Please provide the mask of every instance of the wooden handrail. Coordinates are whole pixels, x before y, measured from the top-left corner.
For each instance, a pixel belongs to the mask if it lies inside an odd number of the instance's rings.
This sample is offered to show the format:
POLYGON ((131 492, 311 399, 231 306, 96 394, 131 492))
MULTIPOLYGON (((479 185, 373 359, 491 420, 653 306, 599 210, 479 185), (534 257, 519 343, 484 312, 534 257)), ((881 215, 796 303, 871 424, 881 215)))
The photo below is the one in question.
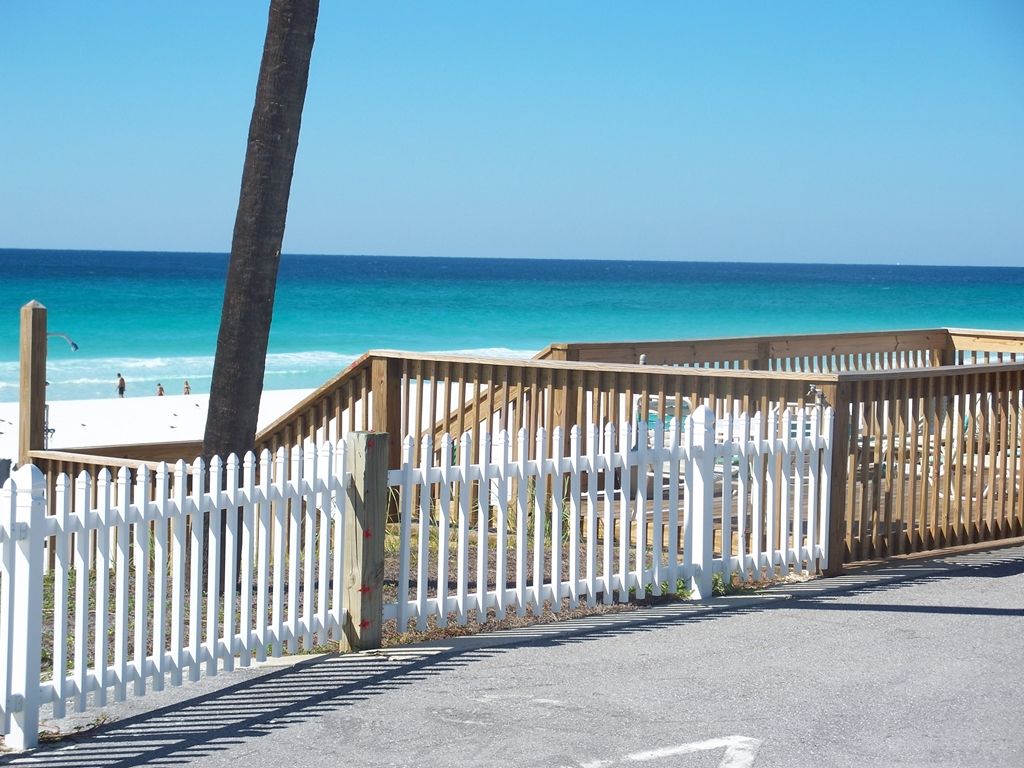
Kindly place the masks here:
POLYGON ((34 450, 29 453, 29 460, 38 466, 45 472, 45 467, 51 462, 63 464, 75 464, 88 466, 111 467, 126 467, 133 470, 137 470, 148 463, 140 460, 83 453, 48 450, 34 450))
POLYGON ((983 376, 993 374, 1024 371, 1024 361, 1004 363, 981 363, 968 366, 960 365, 947 365, 913 369, 896 369, 844 372, 836 373, 837 380, 843 382, 891 381, 896 382, 935 379, 957 375, 969 374, 983 376))
POLYGON ((418 457, 420 435, 471 432, 476 440, 480 426, 494 423, 495 414, 502 414, 501 424, 512 429, 562 426, 567 440, 569 426, 594 419, 614 423, 635 419, 634 404, 642 394, 662 408, 666 398, 685 397, 690 400, 729 403, 737 399, 756 410, 780 403, 803 400, 811 383, 820 386, 837 381, 835 373, 696 368, 662 365, 615 364, 566 360, 511 359, 475 356, 439 355, 381 350, 369 352, 257 435, 257 448, 275 448, 306 439, 337 439, 351 429, 374 429, 395 435, 393 465, 397 466, 401 437, 410 434, 416 436, 418 457))
MULTIPOLYGON (((741 378, 749 380, 770 379, 798 381, 807 379, 808 375, 802 372, 717 369, 693 369, 672 365, 662 365, 626 363, 604 363, 597 361, 579 361, 543 360, 536 358, 506 358, 432 354, 388 350, 368 352, 364 357, 402 361, 429 362, 443 362, 474 365, 487 365, 542 370, 557 370, 602 373, 663 373, 675 375, 696 375, 722 379, 741 378)), ((814 379, 831 380, 836 374, 824 372, 812 374, 814 379)))
POLYGON ((367 352, 355 360, 348 366, 308 395, 298 403, 265 427, 256 434, 256 445, 266 442, 268 437, 278 432, 292 421, 296 413, 304 412, 318 404, 335 392, 338 388, 352 379, 354 374, 365 369, 373 353, 367 352))
MULTIPOLYGON (((696 365, 717 365, 721 367, 764 370, 797 369, 795 362, 801 358, 818 358, 812 370, 830 370, 833 366, 828 362, 834 360, 839 369, 859 368, 858 359, 871 355, 885 356, 890 363, 908 355, 927 352, 924 365, 938 365, 952 349, 949 332, 942 328, 899 331, 874 331, 839 334, 796 334, 781 336, 767 336, 614 342, 562 343, 549 345, 537 355, 538 359, 560 359, 614 363, 638 363, 642 355, 649 364, 696 365)), ((869 360, 864 362, 863 367, 873 367, 869 360)))
POLYGON ((950 328, 948 330, 953 346, 958 352, 1015 353, 1024 353, 1024 332, 950 328))

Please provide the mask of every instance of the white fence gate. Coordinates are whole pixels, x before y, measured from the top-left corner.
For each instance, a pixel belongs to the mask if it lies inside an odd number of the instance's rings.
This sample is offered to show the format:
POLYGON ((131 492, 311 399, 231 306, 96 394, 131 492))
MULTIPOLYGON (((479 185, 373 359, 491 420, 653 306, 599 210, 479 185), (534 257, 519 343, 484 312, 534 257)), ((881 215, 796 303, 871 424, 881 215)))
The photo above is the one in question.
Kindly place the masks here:
POLYGON ((428 437, 424 439, 421 466, 413 466, 413 439, 404 442, 403 467, 389 472, 389 482, 398 492, 402 503, 397 600, 384 606, 384 619, 395 619, 401 632, 413 621, 418 629, 446 625, 452 617, 461 624, 528 611, 560 610, 563 603, 626 601, 633 595, 683 593, 699 598, 711 596, 713 574, 751 576, 778 567, 814 568, 815 562, 827 558, 829 478, 833 413, 816 407, 770 414, 764 432, 759 417, 729 416, 716 425, 713 412, 703 405, 681 425, 676 419, 668 432, 639 423, 603 433, 591 426, 588 454, 580 454, 580 429, 574 426, 565 452, 562 433, 556 429, 550 443, 558 453, 547 456, 547 434, 536 433, 536 460, 527 460, 527 433, 519 431, 518 460, 510 460, 509 434, 482 435, 480 457, 472 462, 468 434, 455 446, 447 434, 436 447, 428 437))

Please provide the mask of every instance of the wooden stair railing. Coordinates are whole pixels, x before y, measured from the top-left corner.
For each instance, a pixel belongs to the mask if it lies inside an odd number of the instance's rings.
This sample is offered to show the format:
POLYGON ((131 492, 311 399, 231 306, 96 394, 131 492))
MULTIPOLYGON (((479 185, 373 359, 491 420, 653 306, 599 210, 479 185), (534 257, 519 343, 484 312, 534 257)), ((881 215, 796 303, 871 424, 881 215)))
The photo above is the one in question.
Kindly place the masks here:
POLYGON ((836 334, 799 334, 778 336, 718 338, 675 340, 552 344, 537 355, 537 359, 556 359, 619 364, 638 364, 643 356, 646 364, 741 370, 831 372, 923 367, 953 363, 954 344, 949 329, 924 329, 922 330, 867 332, 836 334))

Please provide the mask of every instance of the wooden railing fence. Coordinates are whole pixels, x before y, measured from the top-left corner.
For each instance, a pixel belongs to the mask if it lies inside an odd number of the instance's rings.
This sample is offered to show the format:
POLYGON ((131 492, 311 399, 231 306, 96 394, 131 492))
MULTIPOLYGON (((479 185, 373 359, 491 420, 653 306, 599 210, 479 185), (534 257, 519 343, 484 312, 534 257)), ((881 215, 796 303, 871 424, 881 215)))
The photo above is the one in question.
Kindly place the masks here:
POLYGON ((798 373, 703 369, 645 365, 615 365, 549 360, 518 360, 419 355, 414 353, 373 352, 366 355, 257 435, 257 449, 277 447, 326 436, 331 440, 349 430, 370 428, 395 434, 431 435, 473 433, 490 424, 491 431, 563 427, 566 431, 575 424, 611 424, 648 417, 649 412, 664 419, 673 416, 675 410, 707 404, 720 415, 729 412, 767 410, 808 401, 810 384, 821 387, 836 383, 835 375, 798 373))
POLYGON ((645 362, 652 365, 671 365, 738 370, 806 372, 813 373, 929 367, 953 362, 951 337, 946 329, 897 332, 872 332, 833 334, 816 334, 665 341, 554 344, 542 351, 538 358, 621 364, 645 362))
POLYGON ((851 427, 842 432, 837 424, 835 456, 844 456, 846 466, 838 468, 833 487, 844 496, 832 500, 844 509, 843 524, 847 561, 860 561, 1024 535, 1024 480, 1021 476, 1022 407, 1024 403, 1024 363, 996 365, 948 366, 934 369, 843 374, 836 393, 836 409, 851 414, 851 427))
MULTIPOLYGON (((560 429, 564 436, 574 424, 667 423, 706 403, 716 414, 765 412, 822 401, 836 408, 837 449, 833 454, 831 573, 845 563, 1020 535, 1024 524, 1021 490, 1021 371, 1024 366, 1024 334, 946 328, 915 331, 773 336, 728 339, 551 345, 532 360, 493 359, 392 352, 368 352, 257 435, 256 451, 308 442, 337 441, 356 429, 393 434, 388 467, 400 466, 400 435, 415 436, 415 461, 419 463, 423 436, 470 433, 474 458, 478 455, 481 431, 560 429)), ((131 465, 124 459, 32 451, 30 457, 50 478, 63 471, 131 465)), ((135 461, 155 459, 156 446, 131 454, 135 461)))

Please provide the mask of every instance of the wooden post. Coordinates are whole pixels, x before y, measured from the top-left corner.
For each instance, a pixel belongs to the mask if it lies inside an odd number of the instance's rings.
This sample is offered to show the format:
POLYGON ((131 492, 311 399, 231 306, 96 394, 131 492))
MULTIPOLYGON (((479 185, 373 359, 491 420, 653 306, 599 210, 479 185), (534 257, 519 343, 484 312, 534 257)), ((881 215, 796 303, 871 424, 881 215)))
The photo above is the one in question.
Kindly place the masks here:
POLYGON ((46 307, 34 299, 22 307, 20 317, 19 465, 29 463, 29 452, 33 450, 43 450, 45 443, 44 439, 47 333, 46 307))
POLYGON ((388 497, 387 473, 389 450, 389 434, 380 432, 352 432, 346 436, 350 477, 349 500, 344 519, 344 586, 347 610, 343 626, 342 650, 350 651, 379 648, 381 644, 382 622, 384 551, 388 497))
POLYGON ((579 360, 578 350, 573 350, 576 354, 570 357, 567 344, 562 343, 560 344, 553 344, 548 347, 548 354, 546 358, 547 360, 564 361, 571 359, 579 360))
MULTIPOLYGON (((566 370, 553 372, 553 386, 552 390, 553 406, 553 422, 547 426, 552 434, 556 426, 562 427, 563 441, 562 451, 564 456, 568 454, 571 429, 576 423, 579 402, 576 383, 579 372, 566 370)), ((570 353, 563 347, 559 349, 552 349, 553 355, 551 359, 566 360, 578 360, 579 354, 578 350, 574 350, 570 353)))
POLYGON ((755 370, 768 371, 770 362, 770 344, 767 342, 759 342, 756 346, 757 351, 756 358, 753 362, 753 366, 755 370))
POLYGON ((825 576, 837 576, 842 574, 845 557, 845 535, 847 486, 849 482, 856 482, 855 478, 849 478, 848 467, 851 450, 857 450, 851 436, 851 385, 844 383, 818 385, 826 401, 834 409, 832 457, 830 481, 831 485, 827 511, 829 527, 827 543, 828 547, 827 557, 822 569, 825 576))
POLYGON ((943 339, 944 345, 937 350, 938 364, 943 366, 956 365, 957 350, 951 334, 947 330, 943 339))
MULTIPOLYGON (((391 435, 389 461, 388 468, 399 468, 401 461, 401 445, 403 437, 401 390, 401 360, 389 358, 373 358, 371 368, 371 382, 373 401, 371 428, 374 432, 385 432, 391 435)), ((414 425, 413 429, 418 433, 413 436, 419 442, 421 425, 414 425)))
MULTIPOLYGON (((389 454, 386 458, 388 468, 398 468, 401 464, 401 447, 404 436, 404 428, 402 420, 402 379, 401 360, 390 358, 382 358, 374 357, 371 363, 371 389, 373 401, 370 429, 375 432, 386 433, 391 436, 389 454)), ((388 513, 388 521, 397 522, 399 518, 399 499, 398 494, 391 496, 388 513)), ((421 425, 413 425, 414 439, 419 442, 421 425)))

